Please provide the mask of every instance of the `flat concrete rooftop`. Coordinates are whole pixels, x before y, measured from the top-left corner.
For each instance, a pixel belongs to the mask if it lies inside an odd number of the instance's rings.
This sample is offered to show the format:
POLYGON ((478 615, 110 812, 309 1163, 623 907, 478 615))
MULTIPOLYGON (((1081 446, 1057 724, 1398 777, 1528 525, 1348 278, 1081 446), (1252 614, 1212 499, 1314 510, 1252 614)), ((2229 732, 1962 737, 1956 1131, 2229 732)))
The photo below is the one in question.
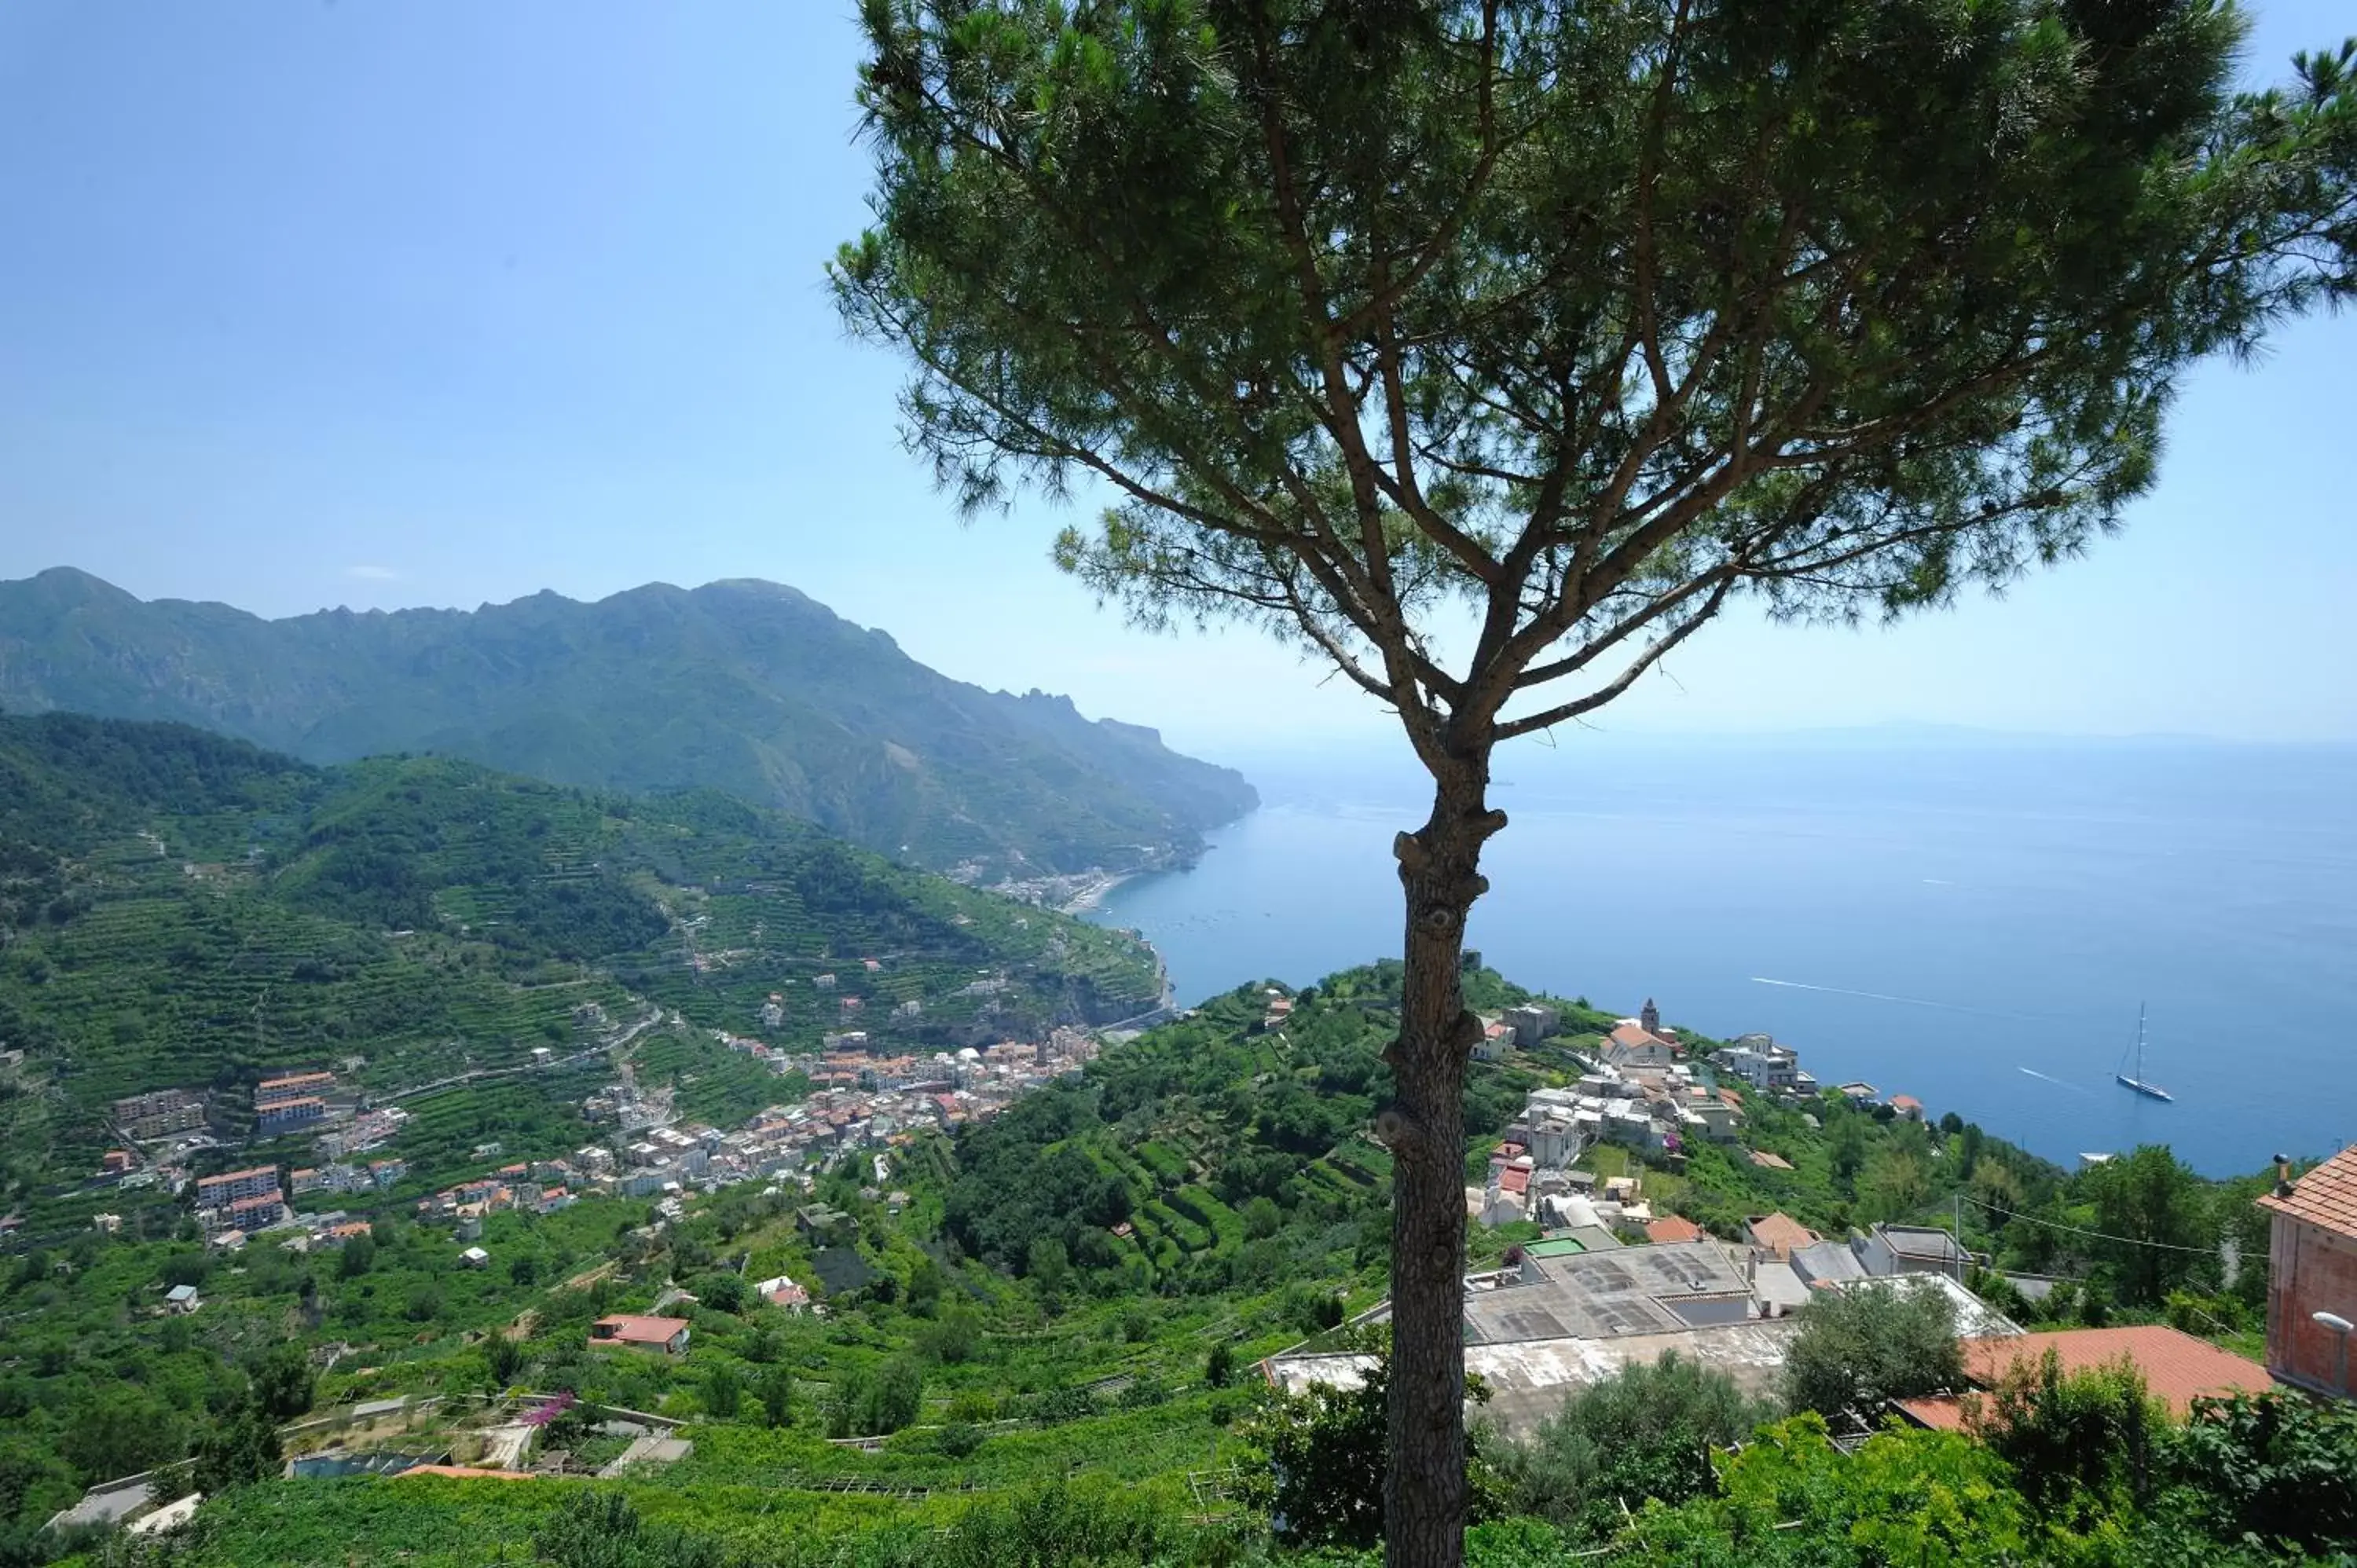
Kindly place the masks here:
POLYGON ((1535 1258, 1542 1280, 1474 1294, 1466 1302, 1467 1344, 1491 1345, 1565 1338, 1590 1339, 1683 1331, 1703 1321, 1739 1321, 1748 1315, 1749 1285, 1723 1246, 1706 1240, 1535 1258))
MULTIPOLYGON (((1628 1366, 1652 1362, 1672 1352, 1729 1374, 1748 1393, 1764 1397, 1774 1394, 1790 1340, 1801 1325, 1797 1316, 1660 1333, 1629 1334, 1607 1339, 1575 1339, 1468 1346, 1466 1369, 1482 1380, 1491 1396, 1486 1404, 1468 1406, 1469 1419, 1487 1422, 1515 1436, 1526 1435, 1560 1411, 1569 1394, 1607 1379, 1628 1366)), ((1297 1394, 1317 1382, 1340 1388, 1355 1388, 1375 1362, 1371 1355, 1332 1353, 1278 1358, 1266 1364, 1267 1376, 1278 1386, 1297 1394)))

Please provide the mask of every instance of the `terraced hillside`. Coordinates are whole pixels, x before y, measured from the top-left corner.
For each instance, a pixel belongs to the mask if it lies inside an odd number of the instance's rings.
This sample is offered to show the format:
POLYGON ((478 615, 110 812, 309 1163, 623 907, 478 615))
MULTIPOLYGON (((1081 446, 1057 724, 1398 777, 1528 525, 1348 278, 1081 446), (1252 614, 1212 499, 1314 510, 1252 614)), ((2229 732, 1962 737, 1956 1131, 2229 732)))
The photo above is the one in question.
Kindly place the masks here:
POLYGON ((1 1077, 10 1203, 87 1176, 123 1133, 109 1113, 114 1101, 158 1089, 210 1091, 206 1130, 236 1144, 256 1133, 251 1086, 278 1070, 328 1069, 351 1094, 410 1108, 420 1127, 447 1124, 450 1143, 515 1120, 521 1102, 576 1102, 616 1048, 667 1042, 662 1063, 736 1085, 716 1105, 748 1099, 748 1059, 712 1038, 718 1028, 799 1050, 844 1027, 927 1048, 1061 1021, 1109 1021, 1151 1009, 1159 998, 1152 954, 1126 938, 885 862, 803 825, 713 793, 632 799, 522 780, 448 759, 385 759, 318 769, 187 727, 51 715, 0 719, 0 1049, 26 1054, 1 1077))

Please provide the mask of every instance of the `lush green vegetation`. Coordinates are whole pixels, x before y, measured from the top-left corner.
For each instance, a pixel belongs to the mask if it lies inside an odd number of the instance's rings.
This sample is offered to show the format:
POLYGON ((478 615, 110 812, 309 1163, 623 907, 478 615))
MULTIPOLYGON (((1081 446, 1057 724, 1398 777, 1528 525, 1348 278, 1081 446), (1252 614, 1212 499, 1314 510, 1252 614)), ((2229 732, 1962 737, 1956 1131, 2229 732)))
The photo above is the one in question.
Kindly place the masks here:
MULTIPOLYGON (((677 1084, 687 1112, 727 1121, 789 1096, 794 1084, 712 1037, 720 1028, 802 1051, 845 1023, 930 1050, 993 1031, 1135 1015, 1158 1000, 1152 954, 1129 938, 888 863, 777 815, 710 793, 643 800, 536 784, 446 759, 387 759, 319 770, 190 729, 52 715, 0 719, 0 1048, 25 1049, 27 1061, 0 1084, 6 1133, 0 1208, 17 1208, 34 1237, 70 1235, 100 1208, 169 1231, 160 1197, 86 1182, 117 1136, 104 1118, 113 1099, 169 1086, 216 1091, 211 1130, 239 1139, 253 1127, 243 1090, 275 1069, 322 1068, 414 1116, 392 1152, 447 1179, 478 1142, 502 1141, 511 1158, 572 1148, 584 1132, 572 1109, 612 1068, 608 1047, 640 1051, 641 1082, 677 1084), (771 1026, 760 1015, 772 992, 783 1015, 771 1026)), ((307 1135, 241 1154, 312 1165, 307 1135)))
MULTIPOLYGON (((1356 1343, 1346 1318, 1383 1294, 1389 1250, 1385 1153, 1363 1134, 1384 1095, 1400 972, 1388 963, 1329 977, 1271 1025, 1266 987, 1250 985, 1124 1045, 952 1139, 928 1134, 899 1151, 897 1209, 847 1169, 802 1192, 724 1189, 662 1224, 643 1205, 595 1197, 553 1215, 495 1214, 480 1238, 491 1265, 463 1268, 455 1239, 386 1203, 370 1237, 308 1257, 259 1243, 230 1258, 166 1230, 72 1239, 16 1258, 0 1297, 0 1486, 9 1560, 37 1561, 71 1544, 37 1527, 93 1479, 184 1458, 227 1495, 176 1541, 111 1552, 194 1564, 342 1562, 351 1541, 394 1541, 419 1565, 538 1558, 562 1563, 1221 1563, 1371 1552, 1383 1459, 1380 1386, 1288 1402, 1267 1394, 1253 1363, 1288 1345, 1356 1343), (641 1411, 686 1423, 693 1454, 607 1481, 264 1480, 273 1440, 296 1454, 336 1440, 332 1425, 273 1434, 269 1422, 400 1395, 446 1402, 376 1441, 471 1458, 481 1441, 472 1401, 510 1389, 576 1399, 543 1444, 590 1470, 621 1455, 587 1411, 641 1411), (608 1311, 677 1312, 693 1323, 683 1359, 588 1345, 588 1324, 608 1311), (783 1273, 813 1287, 823 1316, 768 1306, 746 1283, 783 1273), (823 1236, 805 1235, 791 1210, 814 1198, 850 1217, 823 1236), (162 1290, 186 1282, 204 1294, 193 1317, 162 1314, 162 1290)), ((2027 1387, 1990 1401, 1984 1442, 1894 1433, 1844 1456, 1808 1418, 1751 1433, 1795 1406, 1867 1410, 1924 1364, 1952 1354, 1953 1324, 1866 1297, 1859 1311, 1812 1311, 1785 1400, 1768 1410, 1706 1369, 1672 1361, 1596 1387, 1525 1441, 1479 1434, 1475 1562, 1535 1564, 1593 1547, 1646 1548, 1696 1564, 1764 1542, 1792 1563, 1876 1563, 1933 1541, 1932 1561, 2131 1562, 2169 1528, 2223 1542, 2296 1505, 2306 1523, 2262 1528, 2319 1546, 2346 1540, 2330 1477, 2357 1455, 2351 1430, 2291 1406, 2212 1414, 2184 1431, 2136 1424, 2108 1388, 2027 1387)), ((1801 1109, 1748 1101, 1751 1136, 1788 1156, 1790 1172, 1704 1147, 1677 1170, 1599 1149, 1599 1164, 1639 1172, 1659 1201, 1726 1227, 1774 1206, 1825 1229, 1867 1215, 1922 1222, 1950 1209, 1955 1186, 2018 1210, 2213 1235, 2240 1199, 2154 1154, 2072 1177, 1962 1123, 1924 1126, 1826 1101, 1801 1109)), ((2055 1249, 2040 1228, 1967 1205, 1968 1240, 2098 1274, 2072 1313, 2180 1314, 2205 1270, 2144 1281, 2123 1255, 2055 1249)), ((1605 1015, 1571 1004, 1566 1040, 1473 1070, 1467 1093, 1473 1166, 1538 1083, 1566 1079, 1605 1015)), ((1501 978, 1477 971, 1466 983, 1485 1009, 1524 999, 1501 978)), ((640 1064, 689 1075, 685 1037, 642 1049, 640 1064)), ((1475 1232, 1476 1256, 1493 1259, 1529 1228, 1475 1232)), ((265 849, 257 881, 306 864, 302 852, 265 849)), ((436 1132, 459 1162, 478 1125, 463 1118, 436 1132)), ((2230 1550, 2274 1562, 2272 1537, 2230 1550)), ((521 960, 483 943, 489 973, 521 960)))
POLYGON ((906 657, 886 635, 852 626, 789 587, 745 581, 685 591, 657 584, 585 605, 547 594, 469 613, 418 610, 358 617, 336 611, 272 622, 215 605, 140 601, 87 575, 61 568, 0 586, 0 702, 17 711, 59 710, 193 723, 325 763, 393 752, 434 751, 568 785, 640 791, 708 788, 791 814, 895 859, 989 876, 1138 865, 1200 848, 1201 830, 1241 815, 1256 799, 1240 775, 1169 752, 1151 729, 1082 719, 1066 698, 989 693, 947 679, 906 657))

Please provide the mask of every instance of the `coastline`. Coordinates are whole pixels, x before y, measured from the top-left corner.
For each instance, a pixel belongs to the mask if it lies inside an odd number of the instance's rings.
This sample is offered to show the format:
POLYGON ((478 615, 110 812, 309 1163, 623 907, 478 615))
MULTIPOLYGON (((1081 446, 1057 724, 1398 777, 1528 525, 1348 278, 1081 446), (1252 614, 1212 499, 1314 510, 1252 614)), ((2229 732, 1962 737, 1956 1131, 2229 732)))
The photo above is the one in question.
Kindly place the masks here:
POLYGON ((1056 906, 1060 912, 1071 916, 1083 916, 1099 908, 1111 894, 1128 882, 1145 874, 1137 871, 1098 873, 1070 897, 1056 906))

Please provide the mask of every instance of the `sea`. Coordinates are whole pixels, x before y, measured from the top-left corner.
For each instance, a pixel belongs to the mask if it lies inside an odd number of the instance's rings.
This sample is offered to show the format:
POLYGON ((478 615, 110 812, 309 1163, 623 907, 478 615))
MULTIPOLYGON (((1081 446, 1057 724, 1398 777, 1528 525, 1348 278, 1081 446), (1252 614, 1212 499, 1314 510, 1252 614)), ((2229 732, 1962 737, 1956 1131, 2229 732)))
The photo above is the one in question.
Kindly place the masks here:
MULTIPOLYGON (((2250 745, 2174 739, 2083 741, 1912 729, 1774 737, 1665 738, 1582 735, 1501 755, 1491 799, 1510 818, 1484 857, 1491 888, 1474 909, 1468 945, 1518 983, 1631 1015, 1652 997, 1667 1023, 1721 1038, 1760 1030, 1794 1047, 1822 1084, 1866 1080, 1885 1096, 1905 1092, 2060 1163, 2160 1142, 2212 1176, 2257 1171, 2274 1155, 2324 1156, 2357 1139, 2357 745, 2250 745), (2166 1104, 2134 1094, 2113 1080, 2132 1067, 2140 1006, 2147 1014, 2144 1075, 2175 1096, 2166 1104)), ((1198 865, 1120 885, 1091 918, 1143 932, 1159 950, 1183 1004, 1262 979, 1297 985, 1400 950, 1402 918, 1391 838, 1424 820, 1429 791, 1405 753, 1370 747, 1237 759, 1262 792, 1261 809, 1215 833, 1198 865)))

